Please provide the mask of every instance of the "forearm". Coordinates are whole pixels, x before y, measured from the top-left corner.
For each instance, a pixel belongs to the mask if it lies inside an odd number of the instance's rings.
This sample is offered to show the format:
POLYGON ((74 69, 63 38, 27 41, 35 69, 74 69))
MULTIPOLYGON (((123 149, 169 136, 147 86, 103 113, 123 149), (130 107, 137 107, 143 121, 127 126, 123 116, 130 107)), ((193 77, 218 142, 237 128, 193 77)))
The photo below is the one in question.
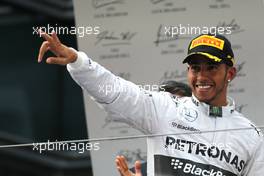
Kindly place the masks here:
POLYGON ((76 61, 67 65, 67 68, 72 77, 78 85, 79 85, 93 97, 97 101, 101 103, 109 103, 113 101, 119 94, 119 92, 114 90, 119 86, 119 78, 103 67, 95 62, 88 58, 86 54, 82 52, 78 52, 78 57, 76 61))
POLYGON ((88 58, 85 53, 78 52, 78 58, 76 62, 67 65, 67 68, 74 80, 98 102, 102 104, 107 112, 111 113, 114 117, 118 117, 116 120, 125 122, 140 129, 145 131, 145 133, 150 133, 155 125, 156 117, 155 102, 161 102, 166 101, 164 96, 161 96, 154 92, 147 92, 141 89, 135 84, 118 77, 100 65, 88 58), (163 98, 163 101, 159 100, 163 98))

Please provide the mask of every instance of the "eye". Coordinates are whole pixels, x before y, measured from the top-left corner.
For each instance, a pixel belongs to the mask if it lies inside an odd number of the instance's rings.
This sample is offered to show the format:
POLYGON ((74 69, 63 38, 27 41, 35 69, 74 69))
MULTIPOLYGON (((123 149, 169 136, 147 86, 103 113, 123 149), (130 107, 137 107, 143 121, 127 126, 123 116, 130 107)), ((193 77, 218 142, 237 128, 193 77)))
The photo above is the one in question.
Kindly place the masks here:
POLYGON ((209 65, 207 68, 208 71, 213 71, 217 70, 219 66, 217 65, 209 65))
POLYGON ((199 65, 191 65, 190 68, 192 72, 199 72, 201 69, 199 65))

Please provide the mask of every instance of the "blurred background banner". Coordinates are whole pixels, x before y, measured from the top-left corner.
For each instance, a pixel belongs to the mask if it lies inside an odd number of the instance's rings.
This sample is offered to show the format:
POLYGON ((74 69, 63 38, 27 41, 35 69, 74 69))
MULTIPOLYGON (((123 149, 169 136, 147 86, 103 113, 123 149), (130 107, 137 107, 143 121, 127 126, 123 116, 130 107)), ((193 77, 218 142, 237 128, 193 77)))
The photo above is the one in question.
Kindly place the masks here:
MULTIPOLYGON (((74 27, 74 21, 73 4, 72 0, 23 0, 2 0, 0 3, 0 26, 1 36, 0 49, 1 53, 0 78, 0 145, 29 144, 41 142, 83 139, 87 139, 87 132, 81 88, 72 80, 65 67, 53 65, 49 65, 44 62, 37 64, 37 59, 39 48, 44 40, 34 33, 34 28, 51 26, 74 27)), ((46 151, 41 152, 33 150, 33 146, 27 147, 16 147, 0 148, 0 175, 11 176, 28 176, 73 175, 77 176, 84 175, 91 175, 91 169, 89 157, 89 151, 72 151, 68 150, 46 151)), ((59 37, 64 44, 77 48, 75 35, 61 34, 59 37)), ((49 51, 45 57, 53 55, 49 51)))
MULTIPOLYGON (((173 80, 186 82, 186 65, 182 65, 182 61, 186 55, 189 42, 191 38, 199 34, 187 31, 192 27, 196 27, 204 30, 219 27, 225 28, 226 37, 231 41, 235 54, 236 64, 238 71, 238 75, 231 84, 229 90, 229 96, 235 98, 237 110, 253 121, 258 125, 264 124, 264 120, 262 117, 264 80, 262 68, 264 62, 262 58, 264 35, 263 36, 264 22, 262 19, 264 15, 263 3, 262 0, 205 0, 201 1, 193 0, 132 0, 74 0, 76 27, 90 27, 98 29, 99 34, 86 36, 82 37, 78 36, 78 49, 87 53, 87 55, 116 74, 139 85, 152 85, 159 84, 166 80, 173 80), (171 29, 178 30, 178 34, 173 34, 171 29)), ((91 153, 94 176, 111 175, 117 175, 114 161, 116 154, 122 154, 127 156, 130 164, 137 160, 146 160, 146 139, 133 139, 108 142, 100 142, 100 150, 91 153)), ((89 97, 84 91, 85 108, 88 130, 90 138, 110 137, 119 136, 137 135, 142 133, 138 130, 121 123, 116 122, 115 118, 107 116, 89 97)), ((153 86, 145 86, 149 89, 154 89, 153 86)))

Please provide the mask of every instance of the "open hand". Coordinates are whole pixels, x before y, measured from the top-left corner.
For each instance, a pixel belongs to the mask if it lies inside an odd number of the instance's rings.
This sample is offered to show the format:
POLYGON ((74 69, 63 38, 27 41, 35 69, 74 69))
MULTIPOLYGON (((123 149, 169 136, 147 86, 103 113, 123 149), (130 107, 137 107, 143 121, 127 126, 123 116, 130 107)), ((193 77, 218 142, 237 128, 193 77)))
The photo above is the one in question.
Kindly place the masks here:
POLYGON ((120 173, 121 176, 142 176, 141 171, 141 165, 139 161, 136 161, 135 164, 135 172, 137 173, 134 173, 129 170, 127 162, 124 156, 117 156, 116 158, 116 162, 117 168, 120 173))
POLYGON ((51 32, 53 33, 50 35, 40 30, 39 30, 41 37, 43 37, 45 40, 42 44, 40 48, 38 58, 38 62, 41 62, 45 53, 49 50, 53 53, 54 53, 56 57, 51 57, 47 58, 46 62, 49 64, 67 65, 69 63, 75 62, 77 58, 77 54, 76 51, 62 44, 58 38, 55 32, 51 32))

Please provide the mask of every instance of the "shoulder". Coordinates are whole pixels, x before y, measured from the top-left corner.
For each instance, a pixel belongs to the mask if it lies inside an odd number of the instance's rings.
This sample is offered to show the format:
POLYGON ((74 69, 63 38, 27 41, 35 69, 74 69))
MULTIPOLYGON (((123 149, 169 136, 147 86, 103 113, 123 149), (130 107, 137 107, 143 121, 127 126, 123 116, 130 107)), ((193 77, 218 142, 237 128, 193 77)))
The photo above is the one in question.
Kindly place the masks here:
MULTIPOLYGON (((252 133, 256 133, 257 136, 263 136, 263 134, 261 130, 248 118, 246 117, 242 114, 236 111, 235 110, 233 116, 235 123, 236 121, 236 124, 238 127, 248 129, 246 128, 251 129, 255 132, 252 133)), ((250 129, 249 131, 251 131, 250 129)))

